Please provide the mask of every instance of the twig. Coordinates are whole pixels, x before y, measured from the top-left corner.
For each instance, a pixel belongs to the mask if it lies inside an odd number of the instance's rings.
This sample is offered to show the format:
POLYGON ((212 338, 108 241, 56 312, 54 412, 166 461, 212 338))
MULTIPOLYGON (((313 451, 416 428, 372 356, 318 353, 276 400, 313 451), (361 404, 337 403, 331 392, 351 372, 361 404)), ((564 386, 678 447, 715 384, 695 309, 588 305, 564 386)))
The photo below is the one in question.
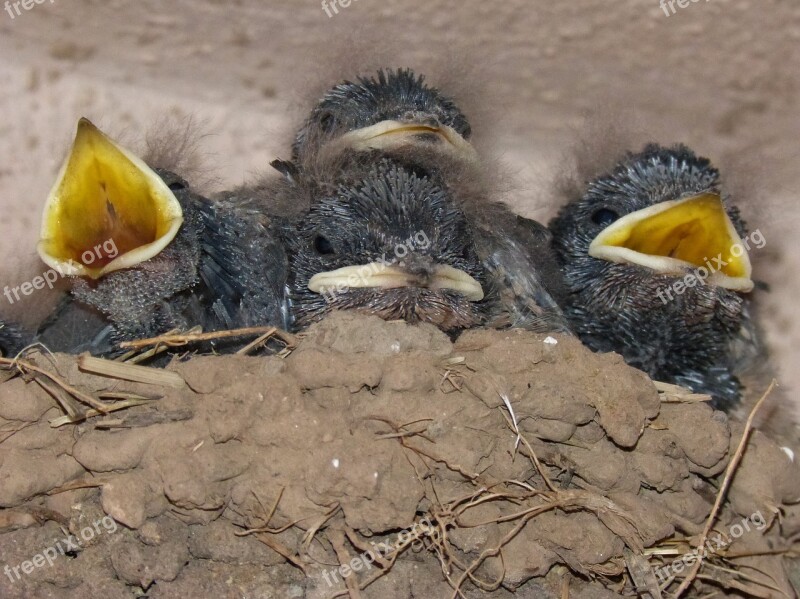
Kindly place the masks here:
POLYGON ((287 525, 277 528, 270 528, 269 524, 276 511, 282 497, 285 487, 281 487, 271 509, 267 512, 264 508, 263 504, 257 494, 253 490, 253 494, 261 509, 265 511, 264 525, 257 528, 250 528, 243 531, 238 531, 234 533, 237 536, 247 536, 256 533, 262 533, 279 534, 290 528, 303 519, 292 522, 287 525))
POLYGON ((285 545, 276 539, 271 537, 268 533, 256 533, 256 538, 263 543, 275 551, 291 563, 300 569, 306 577, 310 576, 309 568, 298 556, 285 545))
POLYGON ((109 406, 84 393, 73 387, 58 376, 45 370, 26 360, 2 358, 0 358, 0 363, 9 366, 14 366, 22 372, 26 370, 40 374, 46 377, 77 399, 82 402, 93 407, 103 414, 109 412, 109 406))
POLYGON ((204 333, 168 334, 152 338, 122 342, 118 345, 122 348, 141 348, 159 344, 164 344, 171 347, 182 346, 192 342, 206 341, 233 337, 271 334, 280 336, 286 343, 291 344, 295 342, 294 336, 275 327, 251 327, 245 328, 204 333))
MULTIPOLYGON (((330 529, 327 534, 336 554, 341 566, 345 566, 351 562, 351 557, 345 545, 345 535, 340 529, 330 529)), ((361 599, 361 595, 358 581, 355 575, 343 576, 349 595, 351 599, 361 599)))
POLYGON ((149 399, 139 400, 132 399, 116 403, 107 407, 104 413, 98 410, 90 409, 81 414, 73 415, 67 415, 52 419, 48 422, 52 428, 57 428, 67 424, 75 424, 97 416, 104 415, 113 412, 143 405, 153 401, 149 399))
POLYGON ((308 528, 303 537, 302 549, 307 554, 316 534, 341 508, 339 503, 335 503, 330 507, 329 511, 319 516, 309 524, 308 528))
MULTIPOLYGON (((165 345, 158 345, 158 344, 145 351, 138 354, 138 350, 131 350, 113 359, 116 361, 131 364, 136 364, 147 360, 170 349, 165 345)), ((184 332, 186 334, 202 333, 202 327, 196 326, 184 332)), ((181 334, 180 328, 174 328, 162 334, 167 335, 181 334)))
POLYGON ((557 491, 540 460, 525 436, 521 434, 518 428, 504 412, 501 412, 506 420, 508 425, 518 436, 529 453, 529 457, 538 473, 544 481, 547 487, 552 491, 557 491))
MULTIPOLYGON (((543 511, 542 510, 526 513, 517 523, 500 541, 496 546, 484 550, 461 575, 455 583, 454 591, 450 599, 455 599, 462 595, 460 588, 468 578, 472 578, 475 570, 488 558, 497 555, 502 549, 506 545, 517 536, 522 529, 526 526, 527 522, 543 511)), ((549 505, 546 509, 551 509, 549 505)))
POLYGON ((89 488, 99 488, 101 487, 110 481, 110 477, 96 477, 92 478, 87 478, 71 481, 61 486, 51 490, 46 493, 48 495, 52 495, 75 490, 89 488))
POLYGON ((515 454, 521 440, 521 434, 519 430, 517 419, 510 400, 507 393, 498 391, 498 393, 504 404, 511 418, 512 430, 516 435, 514 446, 514 452, 515 454))
MULTIPOLYGON (((734 474, 740 462, 749 439, 753 421, 757 413, 778 382, 774 378, 769 386, 750 412, 739 444, 726 470, 725 476, 719 490, 714 504, 698 543, 696 549, 704 547, 722 504, 725 498, 734 474)), ((674 594, 674 599, 679 599, 684 592, 692 585, 703 563, 705 555, 703 551, 697 551, 697 559, 684 580, 674 594)))
POLYGON ((279 330, 276 328, 271 329, 273 330, 268 331, 263 334, 259 336, 250 343, 237 351, 236 354, 241 355, 246 355, 263 345, 279 330))

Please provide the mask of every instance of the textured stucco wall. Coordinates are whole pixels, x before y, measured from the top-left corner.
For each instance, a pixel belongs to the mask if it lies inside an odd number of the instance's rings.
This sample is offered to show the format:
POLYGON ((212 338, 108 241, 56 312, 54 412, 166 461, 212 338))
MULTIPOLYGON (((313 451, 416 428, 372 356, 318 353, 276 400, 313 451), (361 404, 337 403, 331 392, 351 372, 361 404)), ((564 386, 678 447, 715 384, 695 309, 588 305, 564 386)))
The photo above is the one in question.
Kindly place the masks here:
POLYGON ((174 0, 46 0, 14 18, 0 9, 0 207, 1 282, 23 281, 40 266, 34 253, 40 210, 80 115, 87 116, 106 130, 131 139, 160 116, 194 115, 208 133, 204 145, 219 186, 242 182, 277 155, 287 155, 289 130, 320 87, 379 63, 415 66, 463 97, 483 150, 501 158, 514 178, 514 201, 522 212, 544 219, 553 211, 547 186, 565 151, 584 134, 583 118, 601 122, 611 112, 640 138, 686 142, 722 165, 733 189, 741 190, 743 209, 766 236, 769 245, 756 257, 759 276, 772 282, 774 291, 766 301, 771 339, 782 358, 786 382, 796 386, 799 331, 793 309, 800 290, 800 249, 797 242, 798 212, 794 199, 800 174, 798 167, 800 55, 800 4, 794 0, 698 0, 666 17, 656 0, 506 0, 502 2, 406 0, 356 0, 330 19, 317 0, 174 0))

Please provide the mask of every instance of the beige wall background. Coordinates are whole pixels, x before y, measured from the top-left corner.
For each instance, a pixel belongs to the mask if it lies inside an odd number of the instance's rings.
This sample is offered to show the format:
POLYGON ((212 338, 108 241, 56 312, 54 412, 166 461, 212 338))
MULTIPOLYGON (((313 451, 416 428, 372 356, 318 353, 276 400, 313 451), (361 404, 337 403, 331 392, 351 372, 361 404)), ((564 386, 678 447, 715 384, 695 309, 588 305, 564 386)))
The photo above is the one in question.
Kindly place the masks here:
MULTIPOLYGON (((756 276, 771 283, 772 291, 760 305, 788 394, 799 402, 800 376, 797 347, 800 336, 795 310, 800 297, 797 190, 799 181, 800 3, 794 0, 673 0, 674 14, 667 15, 656 0, 502 0, 354 0, 329 18, 318 0, 45 0, 0 10, 0 284, 19 284, 43 269, 34 252, 42 206, 81 115, 114 135, 133 140, 160 118, 193 117, 202 124, 205 160, 218 188, 240 183, 262 171, 275 156, 287 156, 291 131, 320 90, 342 78, 376 66, 413 66, 460 98, 473 122, 480 150, 502 163, 515 191, 509 198, 523 214, 545 220, 555 209, 551 185, 575 143, 588 138, 600 158, 607 161, 622 140, 684 141, 716 161, 753 227, 759 227, 769 243, 756 257, 756 276), (608 134, 617 126, 629 131, 627 135, 608 134)), ((32 317, 45 301, 31 298, 18 308, 32 317)))

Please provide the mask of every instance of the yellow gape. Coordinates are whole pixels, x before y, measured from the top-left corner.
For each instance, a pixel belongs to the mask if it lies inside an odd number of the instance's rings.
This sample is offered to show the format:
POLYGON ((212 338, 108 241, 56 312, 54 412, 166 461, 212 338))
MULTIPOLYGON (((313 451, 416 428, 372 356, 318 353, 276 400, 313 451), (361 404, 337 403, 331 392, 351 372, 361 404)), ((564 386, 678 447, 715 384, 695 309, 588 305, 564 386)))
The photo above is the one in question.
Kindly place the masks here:
POLYGON ((172 192, 157 174, 140 159, 111 140, 86 119, 81 118, 73 145, 44 206, 38 253, 44 262, 66 274, 98 278, 109 272, 134 266, 155 256, 175 237, 183 221, 180 204, 172 192))
POLYGON ((750 291, 753 286, 750 260, 745 247, 732 222, 725 211, 721 198, 717 194, 706 193, 684 199, 662 202, 622 217, 601 231, 590 245, 589 254, 594 257, 614 262, 636 264, 650 268, 660 273, 680 275, 693 267, 721 266, 713 271, 706 281, 711 284, 739 291, 750 291))

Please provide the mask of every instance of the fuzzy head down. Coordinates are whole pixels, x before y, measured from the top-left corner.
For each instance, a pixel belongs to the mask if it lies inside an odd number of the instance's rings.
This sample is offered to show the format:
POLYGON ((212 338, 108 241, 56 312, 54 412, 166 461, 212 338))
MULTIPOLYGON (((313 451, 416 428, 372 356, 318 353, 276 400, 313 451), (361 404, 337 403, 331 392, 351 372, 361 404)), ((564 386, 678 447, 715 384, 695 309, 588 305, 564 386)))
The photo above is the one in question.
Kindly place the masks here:
POLYGON ((319 199, 289 238, 289 253, 291 266, 290 289, 296 324, 302 326, 319 319, 330 310, 347 309, 376 314, 387 320, 404 319, 409 322, 429 322, 446 331, 468 328, 483 321, 488 295, 485 270, 475 252, 471 229, 466 217, 441 187, 424 175, 385 159, 366 172, 363 179, 340 185, 336 193, 319 199), (482 301, 471 301, 458 292, 426 285, 442 265, 461 271, 479 283, 487 295, 482 301), (413 280, 413 284, 387 288, 358 286, 360 278, 371 276, 381 264, 399 267, 413 280), (309 290, 309 282, 314 275, 348 267, 363 267, 352 273, 352 287, 345 284, 318 292, 309 290))

